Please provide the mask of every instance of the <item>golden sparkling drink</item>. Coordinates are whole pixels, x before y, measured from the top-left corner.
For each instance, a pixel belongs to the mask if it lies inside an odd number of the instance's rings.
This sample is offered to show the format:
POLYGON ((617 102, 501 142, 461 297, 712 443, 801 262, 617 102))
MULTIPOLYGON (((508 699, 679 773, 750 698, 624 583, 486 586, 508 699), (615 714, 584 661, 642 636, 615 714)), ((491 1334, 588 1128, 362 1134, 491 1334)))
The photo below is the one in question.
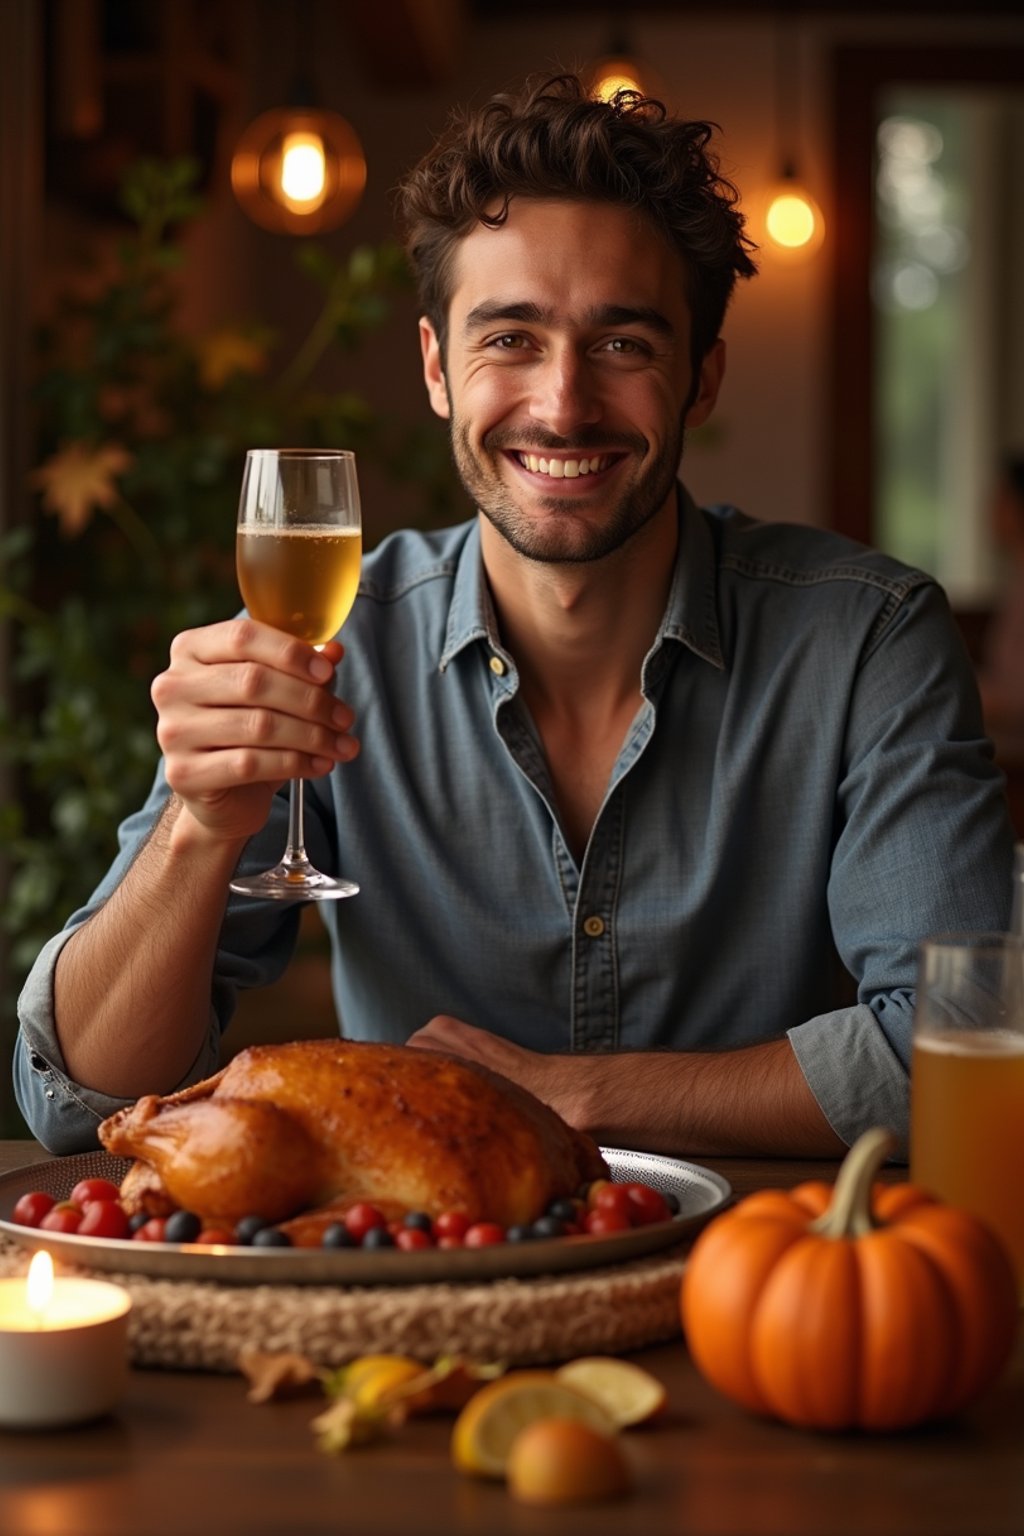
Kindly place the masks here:
POLYGON ((914 1040, 911 1088, 911 1178, 951 1204, 961 1205, 988 1221, 1002 1238, 1014 1262, 1023 1298, 1024 1294, 1024 1034, 1006 1030, 918 1035, 914 1040))
POLYGON ((341 627, 354 602, 359 580, 362 543, 359 529, 282 528, 239 527, 236 543, 236 559, 238 582, 246 608, 252 617, 318 646, 332 638, 341 627))

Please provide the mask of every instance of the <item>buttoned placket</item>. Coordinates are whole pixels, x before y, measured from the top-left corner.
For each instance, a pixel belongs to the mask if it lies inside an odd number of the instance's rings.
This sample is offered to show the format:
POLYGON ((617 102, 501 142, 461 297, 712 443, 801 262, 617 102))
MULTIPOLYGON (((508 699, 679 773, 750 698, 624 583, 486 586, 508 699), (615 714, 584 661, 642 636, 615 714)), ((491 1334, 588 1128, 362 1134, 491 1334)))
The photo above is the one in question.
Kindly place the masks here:
POLYGON ((492 646, 488 662, 493 681, 493 711, 495 726, 515 764, 544 804, 552 824, 552 854, 565 902, 571 952, 569 1048, 576 1053, 616 1049, 620 1034, 619 970, 616 943, 616 918, 625 853, 626 777, 646 746, 654 727, 654 705, 645 697, 615 764, 606 796, 600 808, 585 851, 582 866, 578 868, 562 832, 548 770, 535 730, 515 701, 519 681, 510 659, 492 646))

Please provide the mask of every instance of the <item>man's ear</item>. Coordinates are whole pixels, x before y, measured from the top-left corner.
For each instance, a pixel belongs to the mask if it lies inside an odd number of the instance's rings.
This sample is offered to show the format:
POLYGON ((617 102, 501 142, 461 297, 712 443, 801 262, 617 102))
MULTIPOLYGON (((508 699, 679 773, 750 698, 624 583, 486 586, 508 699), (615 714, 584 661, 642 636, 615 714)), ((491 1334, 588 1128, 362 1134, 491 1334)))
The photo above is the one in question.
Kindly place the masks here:
POLYGON ((419 329, 424 378, 431 407, 441 418, 448 419, 450 415, 450 409, 447 388, 442 365, 441 349, 434 327, 428 318, 422 316, 419 321, 419 329))
POLYGON ((726 360, 726 343, 719 337, 702 360, 698 387, 694 400, 686 414, 685 423, 686 428, 700 427, 709 418, 715 406, 724 375, 726 360))

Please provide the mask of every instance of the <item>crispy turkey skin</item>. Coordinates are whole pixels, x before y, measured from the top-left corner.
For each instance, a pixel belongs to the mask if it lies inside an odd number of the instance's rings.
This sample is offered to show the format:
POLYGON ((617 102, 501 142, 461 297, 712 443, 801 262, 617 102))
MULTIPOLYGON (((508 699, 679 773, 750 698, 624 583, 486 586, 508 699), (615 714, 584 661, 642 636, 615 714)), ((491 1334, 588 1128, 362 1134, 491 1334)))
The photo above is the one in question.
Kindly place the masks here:
POLYGON ((173 1096, 146 1096, 102 1122, 99 1137, 109 1153, 138 1159, 121 1188, 126 1207, 159 1212, 178 1205, 212 1224, 232 1224, 250 1214, 278 1223, 294 1217, 293 1240, 313 1242, 325 1222, 355 1201, 370 1201, 392 1215, 418 1209, 434 1216, 447 1209, 508 1226, 533 1221, 553 1198, 573 1194, 582 1182, 608 1175, 597 1145, 523 1088, 480 1066, 429 1050, 341 1040, 315 1040, 245 1048, 218 1074, 173 1096))

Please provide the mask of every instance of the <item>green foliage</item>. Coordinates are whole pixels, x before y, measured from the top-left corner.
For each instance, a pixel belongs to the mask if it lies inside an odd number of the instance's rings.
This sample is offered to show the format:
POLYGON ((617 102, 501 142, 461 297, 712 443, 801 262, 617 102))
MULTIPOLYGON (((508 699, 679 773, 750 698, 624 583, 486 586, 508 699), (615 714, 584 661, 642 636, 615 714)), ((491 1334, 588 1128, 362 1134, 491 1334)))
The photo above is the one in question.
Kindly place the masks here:
POLYGON ((116 821, 146 797, 157 755, 148 683, 165 664, 171 638, 181 629, 230 616, 239 606, 233 560, 234 524, 244 449, 284 442, 343 444, 385 464, 416 465, 433 500, 445 473, 414 433, 409 449, 356 391, 318 388, 314 370, 327 355, 351 351, 387 317, 389 301, 406 283, 404 260, 397 247, 358 248, 341 261, 315 246, 301 246, 299 265, 324 296, 321 312, 296 354, 277 367, 275 339, 253 324, 196 345, 177 329, 174 273, 183 259, 175 231, 197 211, 193 165, 145 163, 136 166, 123 187, 123 205, 135 226, 87 296, 67 294, 38 340, 36 498, 31 522, 0 545, 0 616, 10 624, 17 708, 0 714, 0 748, 13 764, 18 794, 0 813, 0 842, 11 858, 12 880, 2 920, 9 937, 14 984, 18 983, 43 942, 87 897, 113 857, 116 821))

